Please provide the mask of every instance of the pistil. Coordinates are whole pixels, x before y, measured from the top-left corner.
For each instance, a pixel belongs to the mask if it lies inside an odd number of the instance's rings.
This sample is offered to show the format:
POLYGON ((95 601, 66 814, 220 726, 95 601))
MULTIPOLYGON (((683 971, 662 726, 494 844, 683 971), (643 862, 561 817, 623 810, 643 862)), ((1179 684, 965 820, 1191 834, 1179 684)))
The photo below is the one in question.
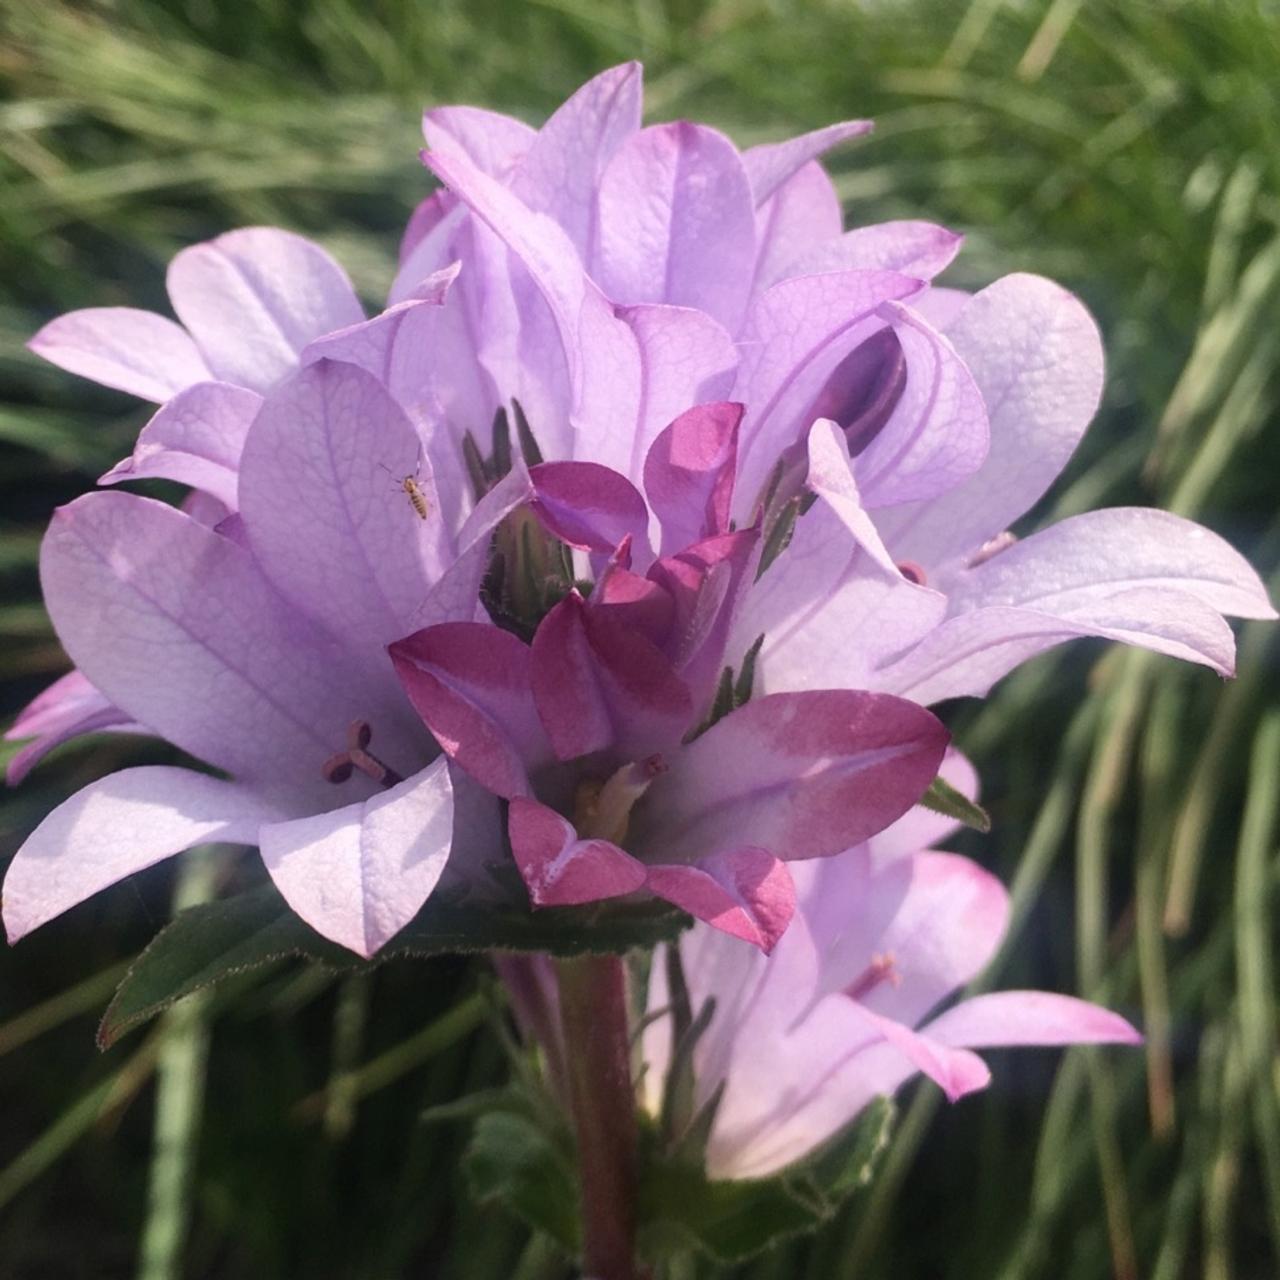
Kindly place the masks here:
POLYGON ((645 793, 655 778, 666 772, 668 767, 660 754, 655 754, 642 761, 622 766, 602 784, 597 781, 586 781, 579 783, 575 793, 574 824, 582 839, 602 839, 621 845, 626 838, 631 812, 635 804, 645 793))
POLYGON ((895 957, 892 952, 873 954, 869 966, 845 989, 844 994, 855 1000, 860 1000, 885 982, 896 988, 901 985, 902 978, 896 967, 895 957))

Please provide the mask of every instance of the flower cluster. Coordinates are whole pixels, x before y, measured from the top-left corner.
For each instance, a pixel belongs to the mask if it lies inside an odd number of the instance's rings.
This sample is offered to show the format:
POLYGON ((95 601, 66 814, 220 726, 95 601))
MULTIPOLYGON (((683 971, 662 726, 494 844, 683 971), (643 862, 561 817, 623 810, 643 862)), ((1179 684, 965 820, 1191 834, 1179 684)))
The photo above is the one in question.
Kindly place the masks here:
POLYGON ((783 1018, 779 1044, 827 1064, 792 1125, 763 1131, 751 1085, 735 1083, 723 1097, 710 1157, 726 1168, 773 1168, 825 1127, 833 1083, 854 1071, 862 1092, 891 1088, 912 1063, 961 1093, 986 1077, 963 1045, 1128 1035, 1096 1010, 994 996, 911 1031, 931 1006, 980 967, 1000 937, 1003 898, 988 876, 944 854, 872 859, 864 843, 912 811, 942 763, 948 736, 927 705, 986 690, 1022 660, 1075 635, 1115 638, 1231 672, 1234 648, 1224 615, 1275 616, 1256 574, 1211 532, 1160 511, 1092 511, 1017 541, 1008 528, 1044 494, 1086 429, 1102 391, 1102 344, 1082 304, 1049 280, 1013 274, 972 296, 931 283, 960 249, 961 236, 926 222, 900 221, 847 230, 819 155, 871 128, 854 121, 742 153, 713 128, 684 122, 641 127, 641 72, 631 64, 602 73, 538 129, 474 107, 429 110, 424 161, 443 184, 412 216, 386 308, 367 319, 344 272, 320 247, 283 230, 243 229, 182 251, 168 269, 174 320, 122 307, 76 312, 50 322, 30 345, 52 363, 161 405, 104 485, 161 477, 190 487, 181 510, 122 490, 90 493, 56 512, 41 554, 44 599, 74 668, 20 716, 9 736, 33 738, 10 766, 15 782, 57 743, 102 729, 153 734, 210 768, 131 768, 92 782, 39 825, 8 868, 2 910, 11 941, 127 875, 200 842, 253 844, 286 901, 321 934, 369 957, 412 919, 443 879, 483 899, 508 848, 535 908, 644 894, 674 903, 705 922, 680 947, 693 991, 751 1011, 703 1040, 699 1089, 772 1069, 755 1022, 783 1018))

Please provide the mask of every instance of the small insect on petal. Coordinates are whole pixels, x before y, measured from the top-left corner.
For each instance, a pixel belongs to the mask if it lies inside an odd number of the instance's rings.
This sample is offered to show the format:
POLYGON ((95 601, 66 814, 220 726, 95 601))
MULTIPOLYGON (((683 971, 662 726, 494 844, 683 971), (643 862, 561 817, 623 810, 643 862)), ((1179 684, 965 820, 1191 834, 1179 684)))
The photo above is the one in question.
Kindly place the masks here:
POLYGON ((428 519, 430 511, 430 506, 427 498, 414 476, 408 475, 401 480, 402 487, 410 502, 416 514, 424 521, 428 519))

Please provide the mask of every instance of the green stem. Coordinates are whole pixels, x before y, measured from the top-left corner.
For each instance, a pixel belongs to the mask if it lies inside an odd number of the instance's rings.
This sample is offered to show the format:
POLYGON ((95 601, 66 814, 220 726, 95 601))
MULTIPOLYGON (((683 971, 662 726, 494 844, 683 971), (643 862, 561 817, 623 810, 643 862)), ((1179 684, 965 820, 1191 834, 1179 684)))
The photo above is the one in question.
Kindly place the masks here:
POLYGON ((633 1088, 631 1079, 626 972, 621 956, 585 956, 560 961, 557 966, 571 1108, 578 1147, 584 1273, 594 1280, 636 1280, 635 1248, 637 1173, 637 1131, 633 1088))
MULTIPOLYGON (((154 1130, 146 1222, 141 1243, 137 1280, 175 1280, 181 1273, 181 1259, 190 1220, 190 1194, 203 1105, 209 1038, 209 1006, 213 993, 203 990, 178 1001, 164 1014, 160 1036, 154 1130)), ((173 914, 213 898, 224 859, 216 848, 193 850, 184 861, 174 892, 173 914)))

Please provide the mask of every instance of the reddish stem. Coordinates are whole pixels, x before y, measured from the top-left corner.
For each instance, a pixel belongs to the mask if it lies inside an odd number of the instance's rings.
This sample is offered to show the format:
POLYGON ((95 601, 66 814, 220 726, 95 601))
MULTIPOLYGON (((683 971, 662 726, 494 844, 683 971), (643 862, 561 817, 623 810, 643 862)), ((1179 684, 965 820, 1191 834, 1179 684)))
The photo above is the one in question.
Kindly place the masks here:
POLYGON ((637 1173, 637 1131, 634 1094, 631 1077, 626 972, 622 957, 609 955, 561 960, 557 966, 570 1102, 578 1146, 584 1274, 594 1280, 637 1280, 635 1250, 637 1173))

